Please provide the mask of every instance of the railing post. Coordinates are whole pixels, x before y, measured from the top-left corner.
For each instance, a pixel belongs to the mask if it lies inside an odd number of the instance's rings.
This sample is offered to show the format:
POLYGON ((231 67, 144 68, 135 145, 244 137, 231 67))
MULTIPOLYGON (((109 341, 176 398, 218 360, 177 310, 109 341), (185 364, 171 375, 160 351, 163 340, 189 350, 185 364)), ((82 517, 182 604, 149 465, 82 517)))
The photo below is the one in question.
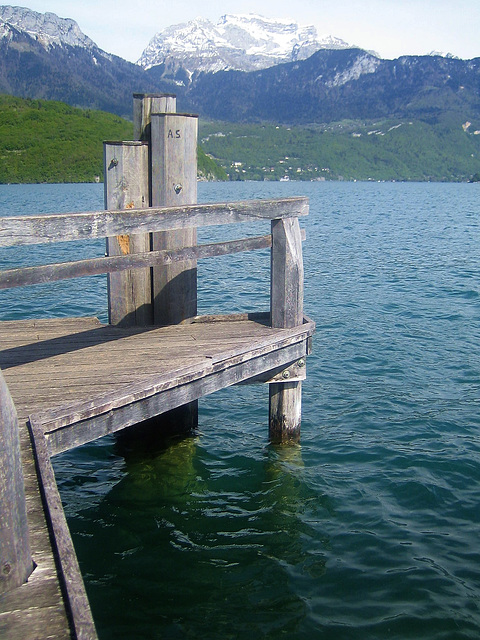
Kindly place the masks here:
POLYGON ((26 582, 33 569, 33 564, 30 550, 24 484, 21 457, 17 414, 11 396, 0 370, 0 506, 1 510, 0 521, 0 595, 19 586, 26 582))
MULTIPOLYGON (((272 221, 271 280, 271 327, 282 328, 291 328, 303 323, 303 264, 300 228, 298 218, 287 218, 272 221)), ((269 438, 273 442, 299 441, 301 420, 301 381, 287 382, 269 384, 269 438)))

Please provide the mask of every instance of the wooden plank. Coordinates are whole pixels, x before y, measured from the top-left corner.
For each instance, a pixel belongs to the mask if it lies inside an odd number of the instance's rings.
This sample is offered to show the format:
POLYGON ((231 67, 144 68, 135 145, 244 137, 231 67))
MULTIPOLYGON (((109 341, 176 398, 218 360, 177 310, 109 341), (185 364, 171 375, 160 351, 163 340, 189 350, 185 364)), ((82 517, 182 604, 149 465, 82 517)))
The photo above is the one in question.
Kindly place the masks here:
POLYGON ((144 377, 149 371, 158 372, 175 369, 177 361, 183 367, 185 359, 196 357, 227 357, 235 350, 248 350, 249 345, 256 344, 261 340, 267 344, 281 342, 286 338, 310 334, 310 324, 290 330, 274 330, 265 324, 266 314, 260 314, 260 321, 247 320, 249 314, 240 314, 241 320, 235 322, 236 316, 215 316, 210 323, 203 318, 196 318, 193 323, 156 328, 131 328, 127 329, 95 324, 92 329, 83 330, 91 325, 78 318, 78 335, 73 326, 61 319, 40 322, 41 326, 37 335, 32 331, 30 322, 24 322, 24 336, 14 330, 14 323, 0 323, 0 334, 4 337, 13 331, 11 341, 5 344, 0 352, 0 363, 9 365, 5 372, 9 377, 7 381, 18 380, 19 385, 24 378, 26 392, 31 379, 44 374, 54 380, 67 374, 67 369, 80 379, 82 375, 88 377, 98 368, 96 364, 100 360, 106 364, 102 370, 107 378, 112 378, 107 367, 111 365, 114 372, 120 375, 135 371, 135 366, 143 370, 144 377), (156 356, 147 364, 145 357, 150 352, 156 356), (117 364, 120 360, 123 364, 120 372, 117 364), (51 324, 51 333, 46 330, 47 324, 51 324), (66 332, 64 325, 68 325, 70 330, 66 332), (128 358, 122 358, 123 354, 128 354, 128 358), (131 354, 137 354, 136 361, 131 354))
POLYGON ((0 501, 1 507, 0 530, 0 595, 18 587, 26 581, 33 569, 33 564, 30 550, 23 473, 21 459, 18 423, 17 415, 11 396, 0 370, 0 501))
POLYGON ((306 379, 306 374, 305 359, 301 357, 301 359, 286 366, 279 367, 275 369, 245 381, 243 384, 271 384, 277 382, 294 382, 306 379))
MULTIPOLYGON (((308 324, 290 329, 276 330, 261 325, 256 327, 254 323, 247 323, 259 329, 259 334, 254 332, 248 340, 241 339, 238 343, 225 342, 225 336, 221 334, 222 324, 216 324, 211 327, 200 325, 179 325, 174 328, 185 343, 190 337, 190 357, 203 361, 201 366, 222 367, 237 361, 242 361, 260 354, 304 341, 313 331, 313 326, 308 324)), ((150 350, 155 356, 150 363, 145 362, 144 351, 135 348, 137 336, 132 336, 132 348, 138 352, 138 366, 143 368, 143 377, 137 374, 136 381, 129 385, 127 396, 138 399, 151 395, 162 389, 167 389, 189 380, 191 375, 198 375, 198 363, 191 366, 171 357, 177 348, 175 343, 169 352, 173 327, 153 329, 150 333, 150 350), (155 374, 155 379, 150 385, 145 384, 151 370, 155 374)), ((111 402, 123 402, 124 397, 112 399, 108 397, 97 397, 76 407, 75 416, 71 415, 70 407, 52 410, 49 414, 42 417, 42 423, 51 423, 53 427, 66 425, 65 420, 82 420, 101 405, 108 410, 112 407, 111 402)), ((105 361, 104 373, 109 374, 108 365, 118 368, 118 362, 125 348, 125 342, 121 339, 118 343, 112 342, 117 351, 111 357, 95 348, 84 353, 84 366, 90 365, 94 370, 99 359, 105 361)), ((225 323, 224 327, 229 338, 240 333, 239 327, 232 323, 225 323)), ((79 368, 79 362, 66 350, 64 360, 73 362, 79 368)), ((112 327, 111 333, 118 331, 112 327)), ((128 360, 124 366, 128 369, 128 360)))
MULTIPOLYGON (((293 327, 299 325, 303 322, 303 304, 304 278, 301 238, 300 228, 297 217, 284 220, 272 220, 271 285, 271 322, 273 327, 293 327)), ((272 383, 269 387, 269 437, 272 442, 300 441, 301 411, 301 393, 302 385, 301 381, 272 383)))
MULTIPOLYGON (((137 291, 130 271, 139 269, 143 271, 148 267, 161 264, 166 265, 176 262, 190 261, 261 249, 270 248, 272 243, 270 235, 256 237, 225 242, 200 245, 173 250, 152 251, 145 253, 130 253, 122 255, 97 258, 65 263, 60 263, 0 271, 0 289, 12 288, 62 280, 72 278, 119 272, 128 269, 128 278, 121 288, 124 292, 130 282, 133 292, 134 300, 138 300, 137 291)), ((116 322, 111 323, 123 326, 132 326, 132 325, 116 322)), ((141 325, 152 324, 149 322, 140 322, 141 325)), ((117 311, 115 318, 123 314, 117 311)), ((131 239, 137 236, 124 236, 131 239)))
POLYGON ((79 240, 153 231, 169 230, 264 220, 280 219, 308 215, 308 199, 304 197, 294 197, 271 200, 254 200, 232 203, 196 204, 121 211, 101 211, 61 214, 46 214, 23 216, 0 217, 0 247, 14 246, 79 240))
MULTIPOLYGON (((148 166, 149 154, 148 144, 140 142, 125 142, 121 143, 104 143, 105 208, 118 210, 146 208, 149 204, 149 170, 148 166)), ((153 324, 153 315, 151 293, 151 268, 109 272, 108 281, 108 296, 109 322, 115 325, 128 326, 153 324)), ((150 250, 150 234, 123 234, 107 238, 106 245, 108 256, 121 256, 144 253, 150 250)))
POLYGON ((35 568, 29 577, 27 582, 0 597, 0 637, 10 640, 30 640, 46 637, 46 628, 49 636, 60 640, 71 640, 72 635, 59 582, 48 529, 45 518, 31 446, 31 442, 25 422, 19 421, 22 458, 30 546, 35 568))
POLYGON ((95 640, 97 636, 93 619, 83 581, 58 490, 45 439, 42 429, 32 420, 30 426, 37 468, 40 477, 46 512, 51 530, 61 571, 60 576, 64 586, 73 625, 74 637, 80 640, 95 640))

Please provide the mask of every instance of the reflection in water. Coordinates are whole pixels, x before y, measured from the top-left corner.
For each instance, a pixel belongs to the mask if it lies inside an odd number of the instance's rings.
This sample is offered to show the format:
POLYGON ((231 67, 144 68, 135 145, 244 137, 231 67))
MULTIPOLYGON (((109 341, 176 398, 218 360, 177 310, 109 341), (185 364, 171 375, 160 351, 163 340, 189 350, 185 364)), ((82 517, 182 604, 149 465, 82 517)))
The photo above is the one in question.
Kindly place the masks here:
MULTIPOLYGON (((69 520, 82 567, 95 618, 104 638, 131 637, 126 629, 137 628, 136 637, 152 637, 152 623, 159 637, 177 637, 242 638, 254 634, 260 637, 275 637, 279 633, 292 633, 298 631, 309 609, 298 593, 297 581, 321 577, 326 569, 323 551, 311 539, 317 535, 315 528, 326 509, 316 491, 308 488, 303 480, 303 464, 300 446, 267 446, 261 456, 252 457, 249 451, 226 454, 206 449, 199 435, 157 437, 158 433, 144 430, 118 438, 111 448, 111 459, 123 459, 121 476, 103 495, 95 507, 84 514, 82 504, 77 501, 74 514, 70 508, 69 520)), ((64 486, 61 493, 68 502, 67 490, 64 486)))

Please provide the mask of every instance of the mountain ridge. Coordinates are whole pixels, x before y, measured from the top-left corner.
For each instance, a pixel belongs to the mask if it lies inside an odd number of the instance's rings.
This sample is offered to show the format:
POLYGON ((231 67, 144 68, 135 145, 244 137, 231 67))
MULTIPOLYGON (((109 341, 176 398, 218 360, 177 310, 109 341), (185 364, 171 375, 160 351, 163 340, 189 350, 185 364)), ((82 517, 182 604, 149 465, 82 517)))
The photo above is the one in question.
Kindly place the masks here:
POLYGON ((54 44, 59 45, 79 46, 91 49, 98 48, 94 42, 80 30, 79 26, 74 20, 67 18, 61 18, 52 12, 41 13, 22 7, 7 5, 0 5, 0 39, 2 35, 2 30, 7 31, 9 26, 13 26, 19 31, 23 31, 35 39, 47 49, 54 44))
POLYGON ((188 22, 171 26, 155 34, 139 59, 138 64, 146 70, 159 65, 172 66, 173 60, 187 71, 190 77, 196 72, 215 72, 223 70, 233 70, 250 71, 262 69, 281 63, 305 59, 318 50, 324 48, 350 48, 348 44, 341 39, 329 36, 319 39, 315 27, 311 25, 300 27, 297 22, 290 20, 271 19, 255 14, 223 15, 214 25, 211 21, 200 17, 188 22))
POLYGON ((185 92, 191 106, 205 116, 221 120, 252 122, 265 120, 286 123, 331 122, 335 120, 395 116, 433 119, 445 110, 462 113, 466 119, 480 117, 480 58, 464 61, 453 58, 422 56, 406 56, 393 60, 381 60, 360 49, 341 50, 320 50, 304 61, 289 63, 254 72, 226 71, 200 75, 185 92))
MULTIPOLYGON (((69 105, 103 110, 131 118, 131 93, 176 93, 179 111, 197 112, 202 118, 241 122, 318 123, 346 119, 369 119, 390 117, 434 119, 444 112, 452 112, 458 115, 457 121, 476 121, 480 115, 480 58, 465 61, 453 57, 429 56, 404 56, 394 60, 384 60, 362 49, 348 48, 320 49, 305 59, 296 59, 253 71, 221 70, 214 72, 190 71, 175 59, 145 69, 103 51, 70 20, 50 14, 38 14, 27 9, 4 6, 0 8, 0 92, 25 97, 66 101, 69 105)), ((249 42, 250 51, 255 51, 263 29, 283 28, 279 21, 269 20, 249 42)), ((290 45, 297 36, 297 24, 292 22, 290 33, 282 36, 290 45)), ((246 44, 244 31, 236 31, 236 45, 246 44)), ((232 16, 224 19, 224 28, 232 29, 235 22, 232 16)), ((303 33, 304 43, 313 38, 313 32, 303 33)), ((245 26, 245 19, 238 15, 235 20, 245 26)))

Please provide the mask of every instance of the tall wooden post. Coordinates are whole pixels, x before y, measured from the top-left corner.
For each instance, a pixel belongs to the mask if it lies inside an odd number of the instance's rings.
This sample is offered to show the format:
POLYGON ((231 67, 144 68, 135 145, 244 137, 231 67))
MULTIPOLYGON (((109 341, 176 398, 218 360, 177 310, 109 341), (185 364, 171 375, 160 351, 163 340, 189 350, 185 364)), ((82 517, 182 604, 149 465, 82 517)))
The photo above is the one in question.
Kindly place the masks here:
POLYGON ((23 475, 20 448, 17 414, 11 397, 1 372, 0 373, 0 526, 0 595, 19 586, 26 582, 33 569, 33 565, 30 549, 23 475))
MULTIPOLYGON (((272 327, 283 328, 291 328, 303 323, 303 266, 301 236, 298 217, 272 221, 271 282, 271 321, 272 327)), ((287 382, 269 384, 269 435, 272 442, 300 441, 301 412, 301 381, 287 382)))
MULTIPOLYGON (((197 140, 198 120, 197 116, 181 114, 152 114, 151 119, 152 189, 152 206, 172 206, 197 203, 197 140)), ((176 324, 197 314, 197 274, 196 261, 178 262, 153 269, 154 320, 156 324, 176 324)), ((189 228, 184 230, 167 231, 153 234, 153 244, 153 250, 172 249, 196 245, 196 228, 189 228)))
MULTIPOLYGON (((169 94, 134 94, 134 134, 137 139, 146 140, 149 145, 150 206, 169 206, 197 203, 197 142, 198 120, 197 116, 176 113, 176 97, 169 94)), ((154 324, 176 324, 197 314, 197 282, 196 261, 183 262, 152 268, 152 299, 154 324)), ((152 250, 171 249, 196 245, 196 229, 154 233, 151 237, 152 250)), ((198 420, 198 403, 195 401, 162 417, 182 428, 195 428, 198 420)))
MULTIPOLYGON (((104 157, 105 163, 104 172, 105 208, 111 210, 122 210, 132 208, 143 208, 149 206, 149 193, 148 144, 143 142, 105 142, 104 147, 104 157)), ((110 273, 108 279, 109 323, 121 326, 145 326, 153 323, 153 315, 151 293, 151 270, 147 268, 110 273)), ((123 255, 150 251, 150 234, 121 235, 107 239, 107 255, 123 255)))
MULTIPOLYGON (((129 142, 106 142, 104 147, 105 209, 118 210, 147 207, 151 205, 151 162, 150 125, 152 112, 168 112, 176 110, 176 96, 169 94, 133 94, 134 133, 135 141, 129 142)), ((151 268, 139 270, 132 270, 109 274, 108 279, 109 324, 123 326, 144 326, 154 324, 153 314, 151 268)), ((107 239, 107 254, 112 256, 151 251, 151 234, 136 234, 134 235, 123 235, 107 239)))
POLYGON ((150 126, 152 113, 176 113, 176 96, 172 94, 139 94, 133 95, 133 111, 134 139, 150 142, 150 126))

